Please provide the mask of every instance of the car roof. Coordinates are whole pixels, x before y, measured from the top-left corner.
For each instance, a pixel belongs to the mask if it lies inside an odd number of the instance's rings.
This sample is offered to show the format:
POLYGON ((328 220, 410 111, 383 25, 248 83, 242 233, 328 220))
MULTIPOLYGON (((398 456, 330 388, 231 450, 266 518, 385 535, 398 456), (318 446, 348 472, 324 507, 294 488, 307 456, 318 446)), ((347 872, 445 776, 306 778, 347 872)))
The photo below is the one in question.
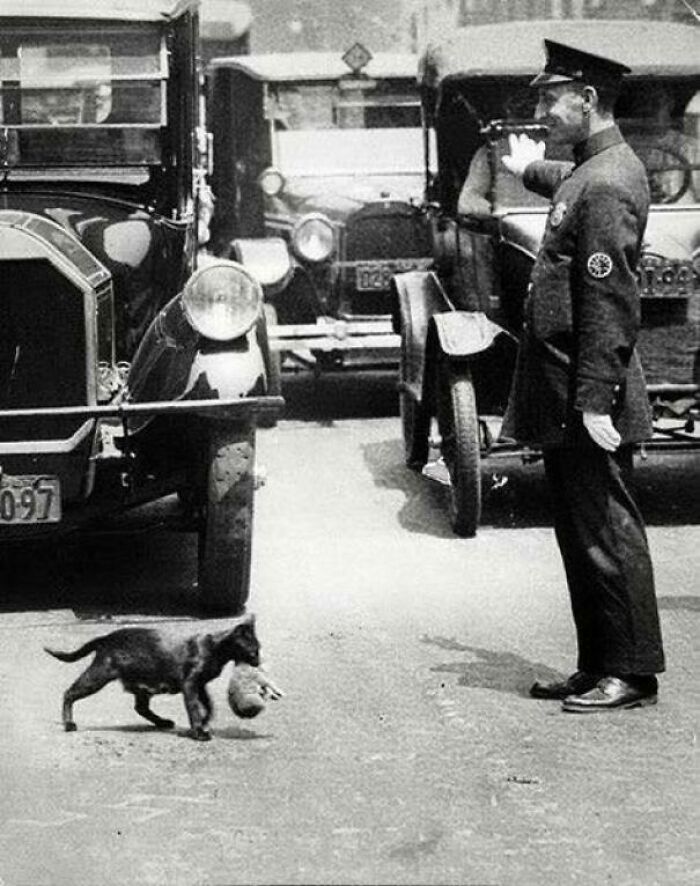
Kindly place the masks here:
POLYGON ((64 0, 25 0, 21 3, 16 0, 0 0, 0 17, 20 19, 74 19, 104 21, 154 21, 176 18, 186 10, 195 10, 199 5, 199 0, 64 0))
POLYGON ((420 79, 428 85, 435 85, 445 78, 475 77, 534 76, 543 66, 545 58, 543 40, 547 38, 622 62, 631 68, 633 76, 655 75, 672 76, 687 76, 700 73, 700 27, 684 24, 646 20, 588 20, 563 19, 521 21, 459 28, 449 41, 429 47, 420 62, 420 79))
MULTIPOLYGON (((291 53, 266 53, 215 58, 209 63, 212 68, 231 68, 241 71, 258 80, 275 82, 336 80, 352 73, 350 67, 343 61, 341 52, 295 52, 291 53)), ((392 53, 376 52, 362 72, 362 76, 366 75, 371 78, 418 78, 418 56, 410 53, 392 53)))

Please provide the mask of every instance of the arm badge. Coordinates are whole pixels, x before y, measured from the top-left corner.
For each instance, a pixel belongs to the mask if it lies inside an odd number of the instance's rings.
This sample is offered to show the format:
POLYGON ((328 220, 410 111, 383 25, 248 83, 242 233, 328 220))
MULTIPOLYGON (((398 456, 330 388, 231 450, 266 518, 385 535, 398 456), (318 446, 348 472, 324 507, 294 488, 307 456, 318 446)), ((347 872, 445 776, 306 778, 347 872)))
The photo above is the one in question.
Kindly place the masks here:
POLYGON ((587 269, 590 275, 595 279, 603 279, 609 276, 613 269, 613 263, 612 259, 607 253, 601 252, 595 252, 589 256, 587 263, 587 269))
POLYGON ((562 201, 555 203, 550 216, 550 226, 556 228, 561 224, 564 218, 567 208, 566 203, 562 201))

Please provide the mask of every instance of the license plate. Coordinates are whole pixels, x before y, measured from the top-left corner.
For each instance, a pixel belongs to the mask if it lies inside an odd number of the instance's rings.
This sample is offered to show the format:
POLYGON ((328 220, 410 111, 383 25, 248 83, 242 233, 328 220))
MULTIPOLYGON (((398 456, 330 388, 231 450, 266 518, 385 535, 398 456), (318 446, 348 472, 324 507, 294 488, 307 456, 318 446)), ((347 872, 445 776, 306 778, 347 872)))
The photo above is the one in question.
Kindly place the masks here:
POLYGON ((21 524, 52 523, 61 521, 61 499, 59 478, 45 475, 37 476, 21 475, 23 476, 1 476, 0 481, 0 525, 21 524))
POLYGON ((355 268, 355 274, 356 290, 361 291, 380 291, 389 289, 392 276, 405 271, 428 269, 432 264, 432 259, 426 258, 417 258, 413 259, 397 259, 387 262, 359 262, 355 268))
POLYGON ((364 263, 356 266, 356 289, 359 291, 374 291, 389 290, 391 276, 395 273, 395 269, 393 265, 381 263, 364 263))

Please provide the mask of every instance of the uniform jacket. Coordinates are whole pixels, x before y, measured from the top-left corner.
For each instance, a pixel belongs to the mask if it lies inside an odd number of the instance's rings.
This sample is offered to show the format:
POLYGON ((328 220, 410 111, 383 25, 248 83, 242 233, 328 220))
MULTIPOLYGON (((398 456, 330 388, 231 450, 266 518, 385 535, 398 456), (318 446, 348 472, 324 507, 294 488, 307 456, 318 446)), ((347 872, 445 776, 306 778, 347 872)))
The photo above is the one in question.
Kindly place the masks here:
POLYGON ((501 435, 524 444, 547 446, 593 445, 581 422, 583 410, 611 415, 624 443, 638 442, 651 436, 650 412, 643 374, 635 348, 640 324, 641 309, 636 274, 649 206, 649 192, 644 167, 614 125, 575 147, 575 165, 545 160, 531 163, 525 171, 524 182, 529 189, 553 199, 543 239, 533 267, 516 370, 501 435))

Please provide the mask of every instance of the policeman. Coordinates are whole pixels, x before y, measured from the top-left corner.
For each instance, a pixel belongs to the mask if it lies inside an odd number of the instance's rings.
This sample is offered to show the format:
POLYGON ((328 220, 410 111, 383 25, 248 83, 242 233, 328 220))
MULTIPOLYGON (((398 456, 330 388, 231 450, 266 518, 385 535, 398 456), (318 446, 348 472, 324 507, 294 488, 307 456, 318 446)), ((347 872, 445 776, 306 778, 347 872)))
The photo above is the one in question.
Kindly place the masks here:
POLYGON ((553 200, 544 235, 532 272, 518 360, 501 436, 541 447, 553 504, 555 533, 564 564, 577 636, 578 670, 563 682, 533 684, 530 692, 535 698, 561 699, 564 711, 583 713, 655 704, 657 697, 656 673, 665 670, 652 567, 643 520, 628 488, 633 445, 651 436, 651 423, 644 379, 635 347, 640 324, 640 302, 635 275, 648 213, 649 193, 644 167, 624 140, 613 118, 613 105, 628 69, 620 63, 545 39, 546 65, 531 85, 538 89, 537 118, 549 126, 548 140, 573 146, 574 164, 543 160, 544 146, 524 136, 510 136, 510 153, 502 163, 532 190, 553 200))

